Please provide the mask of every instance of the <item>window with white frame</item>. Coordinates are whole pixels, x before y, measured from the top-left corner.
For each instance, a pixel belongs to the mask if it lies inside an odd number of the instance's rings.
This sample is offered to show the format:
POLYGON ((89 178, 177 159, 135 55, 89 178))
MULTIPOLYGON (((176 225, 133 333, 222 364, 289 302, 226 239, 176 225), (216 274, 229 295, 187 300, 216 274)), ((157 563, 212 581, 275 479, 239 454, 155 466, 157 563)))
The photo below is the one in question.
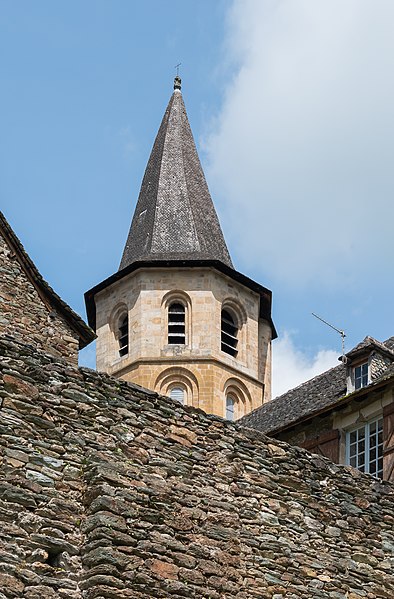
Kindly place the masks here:
POLYGON ((175 386, 170 389, 170 393, 169 394, 171 398, 183 404, 185 403, 184 398, 185 393, 183 388, 178 386, 175 386))
POLYGON ((234 421, 235 417, 235 411, 236 399, 231 395, 227 395, 226 398, 226 419, 232 421, 234 421))
POLYGON ((354 367, 354 384, 355 390, 357 390, 368 385, 368 363, 366 362, 364 363, 354 367))
POLYGON ((378 418, 367 423, 362 426, 350 431, 346 432, 346 463, 358 469, 363 472, 368 473, 378 478, 383 478, 383 418, 378 418))

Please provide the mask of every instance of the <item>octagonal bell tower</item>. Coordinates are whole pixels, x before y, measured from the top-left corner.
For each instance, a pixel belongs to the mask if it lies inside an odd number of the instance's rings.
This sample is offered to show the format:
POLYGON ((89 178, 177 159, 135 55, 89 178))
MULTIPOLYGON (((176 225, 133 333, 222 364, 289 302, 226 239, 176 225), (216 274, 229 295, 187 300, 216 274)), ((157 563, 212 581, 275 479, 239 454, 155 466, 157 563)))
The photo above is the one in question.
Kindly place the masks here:
POLYGON ((271 316, 271 292, 234 269, 197 153, 181 92, 181 80, 176 76, 173 92, 161 123, 144 175, 138 200, 118 272, 96 286, 85 294, 89 324, 97 332, 97 368, 114 376, 133 382, 209 412, 235 420, 270 399, 271 373, 271 341, 276 335, 271 316))

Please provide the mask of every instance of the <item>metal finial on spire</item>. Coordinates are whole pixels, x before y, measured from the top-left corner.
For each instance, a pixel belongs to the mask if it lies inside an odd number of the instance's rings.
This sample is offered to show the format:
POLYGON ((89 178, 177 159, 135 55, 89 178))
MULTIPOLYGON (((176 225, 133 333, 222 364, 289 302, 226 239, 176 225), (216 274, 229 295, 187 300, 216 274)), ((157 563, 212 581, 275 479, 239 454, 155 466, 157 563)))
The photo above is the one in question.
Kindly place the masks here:
POLYGON ((181 90, 181 79, 179 76, 179 68, 181 65, 181 63, 179 63, 174 67, 176 70, 176 76, 174 80, 174 90, 177 89, 181 90))

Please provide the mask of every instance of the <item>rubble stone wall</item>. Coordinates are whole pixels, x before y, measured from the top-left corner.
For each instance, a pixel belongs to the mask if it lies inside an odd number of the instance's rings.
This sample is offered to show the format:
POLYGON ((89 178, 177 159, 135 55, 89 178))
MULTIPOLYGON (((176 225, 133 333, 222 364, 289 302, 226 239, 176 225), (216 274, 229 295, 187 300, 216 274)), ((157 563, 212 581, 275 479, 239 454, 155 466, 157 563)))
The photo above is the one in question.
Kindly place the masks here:
POLYGON ((0 341, 0 391, 0 599, 145 599, 152 598, 185 599, 316 599, 391 599, 394 595, 394 487, 264 435, 180 404, 131 384, 87 369, 76 369, 65 362, 3 337, 0 341))
POLYGON ((78 363, 78 337, 59 314, 45 305, 34 286, 28 278, 2 236, 0 234, 0 334, 7 334, 17 337, 21 342, 33 345, 56 356, 63 357, 75 365, 78 363))

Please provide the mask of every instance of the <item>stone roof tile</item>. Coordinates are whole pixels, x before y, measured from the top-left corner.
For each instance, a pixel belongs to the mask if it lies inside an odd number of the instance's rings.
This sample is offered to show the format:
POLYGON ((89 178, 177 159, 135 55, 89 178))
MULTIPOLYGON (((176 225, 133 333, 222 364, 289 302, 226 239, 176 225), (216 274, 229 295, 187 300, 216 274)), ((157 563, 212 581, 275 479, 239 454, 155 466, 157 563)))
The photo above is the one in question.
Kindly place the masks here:
POLYGON ((181 93, 178 83, 167 107, 152 150, 143 179, 137 204, 123 254, 119 271, 137 261, 168 260, 174 259, 183 260, 218 260, 231 267, 232 263, 209 191, 199 159, 181 93))
POLYGON ((394 358, 394 343, 390 345, 390 339, 389 343, 383 342, 383 343, 370 336, 366 336, 362 341, 349 351, 346 355, 350 359, 355 357, 363 353, 372 349, 377 349, 382 352, 390 355, 394 358))

